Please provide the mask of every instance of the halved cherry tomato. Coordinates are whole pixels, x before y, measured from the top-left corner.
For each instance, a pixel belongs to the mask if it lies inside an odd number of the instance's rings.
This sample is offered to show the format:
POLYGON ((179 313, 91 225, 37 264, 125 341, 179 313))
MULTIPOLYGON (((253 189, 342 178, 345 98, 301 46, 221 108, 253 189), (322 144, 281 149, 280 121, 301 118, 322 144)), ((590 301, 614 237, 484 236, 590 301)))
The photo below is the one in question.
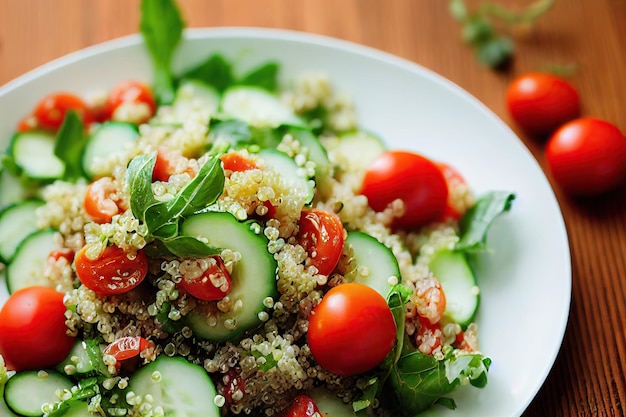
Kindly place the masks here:
POLYGON ((119 120, 121 118, 115 113, 123 106, 139 106, 142 107, 136 117, 123 117, 122 120, 138 124, 147 122, 156 112, 156 102, 153 94, 149 86, 140 82, 131 80, 122 82, 118 84, 110 91, 105 107, 104 114, 107 119, 119 120))
POLYGON ((531 134, 548 134, 562 124, 579 116, 580 110, 580 101, 578 92, 568 81, 547 73, 531 72, 517 78, 509 85, 506 95, 506 103, 511 116, 522 129, 531 134))
POLYGON ((126 336, 118 339, 108 345, 103 352, 104 355, 112 355, 117 361, 119 363, 125 360, 136 357, 144 350, 148 347, 149 343, 147 339, 139 336, 126 336))
POLYGON ((178 151, 171 150, 162 146, 158 148, 154 169, 153 167, 152 181, 158 181, 167 182, 172 175, 179 173, 187 173, 193 178, 196 174, 192 168, 181 166, 184 158, 182 154, 178 151))
POLYGON ((296 397, 293 401, 291 405, 288 409, 284 417, 308 417, 321 416, 321 413, 314 400, 310 397, 306 395, 302 394, 296 397))
POLYGON ((626 138, 615 125, 601 119, 589 117, 584 117, 572 121, 564 125, 553 134, 547 143, 546 154, 548 165, 556 182, 566 191, 574 195, 585 196, 597 195, 608 191, 619 185, 626 176, 626 138))
POLYGON ((81 282, 88 288, 99 294, 109 295, 125 293, 138 286, 146 276, 148 271, 148 258, 143 250, 138 250, 134 259, 129 258, 125 251, 117 246, 107 246, 96 259, 91 259, 86 255, 91 246, 86 245, 76 254, 75 261, 76 272, 81 282))
POLYGON ((299 223, 299 232, 296 239, 309 255, 311 265, 315 266, 318 270, 319 274, 328 275, 335 269, 343 251, 344 239, 344 230, 341 221, 337 215, 333 213, 316 209, 308 209, 302 211, 299 223))
POLYGON ((40 127, 56 131, 60 127, 64 120, 66 113, 71 110, 76 112, 82 119, 84 124, 87 125, 93 121, 93 118, 86 103, 79 97, 73 94, 67 93, 54 93, 43 98, 35 107, 34 114, 40 127))
POLYGON ((219 300, 225 297, 230 291, 232 283, 232 278, 223 261, 220 256, 213 256, 206 259, 209 263, 208 268, 200 276, 193 278, 185 275, 181 281, 181 285, 185 288, 188 293, 197 298, 204 300, 219 300))
POLYGON ((441 346, 441 338, 443 334, 439 323, 432 323, 427 319, 419 316, 419 326, 415 334, 415 342, 419 351, 424 354, 429 355, 434 351, 441 346))
POLYGON ((320 366, 338 375, 357 375, 372 369, 382 361, 395 345, 396 325, 391 311, 384 297, 375 290, 365 285, 356 283, 346 283, 336 286, 327 292, 319 305, 314 308, 310 316, 308 332, 308 341, 312 354, 320 366))
POLYGON ((361 193, 367 197, 370 207, 376 211, 383 211, 394 200, 401 199, 405 206, 405 213, 400 217, 395 219, 394 226, 402 228, 415 228, 440 219, 444 212, 448 199, 448 190, 446 181, 441 171, 432 161, 416 153, 401 151, 387 151, 377 157, 366 171, 363 181, 361 193))
POLYGON ((68 355, 74 343, 74 337, 68 335, 65 320, 66 307, 63 301, 64 295, 50 288, 33 286, 18 290, 11 295, 0 311, 0 352, 12 366, 19 370, 43 369, 55 366, 68 355))
POLYGON ((121 212, 117 202, 110 198, 111 194, 116 192, 110 177, 103 177, 91 183, 88 187, 85 195, 84 206, 86 213, 97 223, 102 224, 111 222, 113 217, 121 212))
POLYGON ((227 171, 237 172, 241 172, 258 168, 258 167, 253 161, 245 157, 237 152, 230 152, 220 156, 224 170, 227 171))
POLYGON ((38 123, 37 118, 33 115, 28 115, 20 120, 18 123, 16 130, 21 133, 24 132, 30 131, 35 129, 38 127, 38 123))

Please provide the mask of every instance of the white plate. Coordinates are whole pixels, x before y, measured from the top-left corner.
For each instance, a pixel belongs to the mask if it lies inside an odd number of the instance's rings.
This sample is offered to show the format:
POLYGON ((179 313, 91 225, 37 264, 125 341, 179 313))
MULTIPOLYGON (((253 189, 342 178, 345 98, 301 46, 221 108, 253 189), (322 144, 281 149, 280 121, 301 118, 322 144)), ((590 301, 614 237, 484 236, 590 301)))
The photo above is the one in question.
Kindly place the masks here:
MULTIPOLYGON (((454 413, 439 407, 428 414, 439 416, 518 416, 524 411, 543 383, 559 351, 568 317, 571 287, 571 275, 568 242, 563 220, 554 195, 538 164, 512 131, 487 108, 459 87, 426 69, 405 60, 355 44, 319 36, 279 30, 232 28, 187 30, 186 40, 177 57, 177 68, 187 67, 216 51, 235 59, 240 70, 270 59, 281 62, 283 79, 287 80, 304 71, 319 70, 328 73, 334 85, 354 98, 362 126, 381 134, 392 147, 410 149, 450 163, 460 170, 477 193, 495 189, 512 190, 517 196, 512 211, 498 219, 487 241, 493 252, 483 257, 479 272, 482 302, 478 318, 481 349, 494 360, 486 389, 464 389, 454 395, 459 407, 454 413)), ((29 112, 39 99, 52 91, 67 90, 82 93, 98 88, 108 88, 118 81, 131 78, 151 79, 151 66, 139 36, 131 36, 86 49, 56 60, 13 81, 0 88, 0 148, 6 147, 17 120, 29 112)))

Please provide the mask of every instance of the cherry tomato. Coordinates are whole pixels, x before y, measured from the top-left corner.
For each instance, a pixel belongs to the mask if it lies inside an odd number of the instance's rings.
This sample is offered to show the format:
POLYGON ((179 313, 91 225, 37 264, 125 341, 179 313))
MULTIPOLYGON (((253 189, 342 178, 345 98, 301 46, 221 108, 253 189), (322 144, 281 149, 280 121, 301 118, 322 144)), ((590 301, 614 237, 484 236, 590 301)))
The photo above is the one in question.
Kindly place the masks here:
POLYGON ((13 293, 6 302, 0 312, 0 351, 9 363, 18 370, 37 370, 52 367, 62 361, 69 353, 74 343, 74 337, 68 335, 65 320, 65 315, 66 308, 63 301, 64 295, 50 288, 33 286, 21 289, 13 293))
POLYGON ((301 394, 296 397, 295 398, 284 416, 285 417, 308 417, 321 416, 321 413, 314 400, 310 397, 306 395, 301 394))
POLYGON ((299 231, 297 240, 309 255, 311 264, 318 269, 319 274, 328 275, 334 270, 342 254, 344 243, 344 232, 342 223, 338 216, 333 213, 316 209, 308 209, 302 211, 299 223, 299 231))
POLYGON ((111 222, 113 217, 121 212, 116 202, 110 196, 117 191, 114 187, 111 178, 107 177, 103 177, 91 183, 88 187, 85 195, 84 206, 86 213, 92 218, 94 222, 101 224, 111 222))
POLYGON ((548 134, 562 124, 579 116, 580 110, 580 101, 578 92, 569 82, 553 75, 544 73, 533 72, 520 76, 511 83, 506 94, 506 101, 508 109, 512 117, 519 126, 527 132, 533 134, 548 134))
POLYGON ((62 249, 53 250, 48 256, 48 261, 53 263, 58 261, 62 258, 66 260, 68 264, 72 263, 74 259, 75 253, 72 249, 68 248, 60 248, 62 249))
POLYGON ((149 343, 147 339, 139 336, 127 336, 116 340, 108 345, 103 352, 104 355, 111 355, 119 362, 136 357, 144 350, 148 347, 149 343))
POLYGON ((156 112, 156 103, 150 87, 143 83, 135 81, 124 81, 115 86, 110 92, 106 103, 104 112, 107 119, 119 120, 120 118, 116 113, 121 106, 129 105, 136 106, 142 106, 144 110, 131 120, 127 117, 123 117, 124 121, 129 121, 138 124, 147 122, 156 112))
POLYGON ((85 286, 97 293, 106 295, 119 294, 127 292, 139 285, 148 273, 148 260, 144 250, 139 250, 134 258, 130 259, 124 250, 116 246, 107 246, 96 259, 90 259, 87 254, 91 246, 87 245, 80 250, 76 255, 75 260, 75 266, 78 277, 85 286))
POLYGON ((23 133, 24 132, 30 131, 35 129, 38 127, 38 123, 37 118, 33 115, 28 115, 20 120, 16 128, 17 132, 23 133))
POLYGON ((174 151, 164 147, 159 147, 157 151, 157 155, 154 168, 153 167, 152 181, 158 181, 167 182, 172 175, 180 173, 188 173, 193 178, 196 174, 192 168, 186 166, 186 161, 183 155, 178 151, 174 151))
POLYGON ((240 172, 255 169, 259 167, 251 160, 247 158, 239 153, 235 152, 230 152, 225 154, 221 155, 220 159, 221 159, 223 168, 225 171, 240 172))
POLYGON ((204 300, 219 300, 225 297, 230 291, 232 283, 232 278, 223 261, 220 256, 213 256, 206 259, 209 264, 206 270, 199 276, 193 278, 185 275, 181 281, 181 285, 187 290, 187 292, 197 298, 204 300))
POLYGON ((551 172, 556 182, 566 191, 574 195, 585 196, 597 195, 611 190, 623 181, 626 174, 626 138, 617 127, 610 123, 600 119, 589 117, 583 117, 570 122, 561 127, 552 135, 547 144, 546 151, 547 161, 551 172))
POLYGON ((465 185, 467 184, 463 176, 454 168, 449 164, 438 162, 436 164, 441 171, 445 179, 449 192, 445 208, 441 220, 451 218, 456 220, 460 219, 465 212, 467 208, 459 206, 454 200, 453 190, 460 185, 465 185))
POLYGON ((394 226, 402 228, 412 228, 419 227, 441 218, 444 212, 448 199, 448 190, 446 181, 440 169, 430 160, 420 155, 411 152, 399 151, 387 151, 378 156, 366 171, 363 181, 361 193, 368 198, 370 207, 376 211, 382 211, 394 200, 401 199, 405 206, 405 213, 400 217, 395 219, 394 226))
POLYGON ((308 341, 312 354, 320 366, 336 374, 345 376, 361 374, 377 366, 393 348, 396 336, 396 327, 392 313, 385 300, 377 291, 365 285, 356 283, 347 283, 336 286, 327 292, 319 305, 314 308, 309 320, 308 341))
POLYGON ((424 354, 431 355, 435 350, 441 346, 441 339, 443 335, 440 324, 439 323, 433 324, 427 319, 419 316, 419 326, 415 334, 415 342, 419 351, 424 354))
POLYGON ((86 103, 78 96, 68 93, 54 93, 43 98, 36 106, 34 112, 38 126, 56 131, 63 123, 66 113, 71 110, 75 111, 81 116, 84 123, 86 125, 92 122, 93 118, 89 111, 86 103))
POLYGON ((224 397, 227 404, 231 404, 242 399, 246 395, 245 388, 245 381, 241 373, 241 368, 231 368, 223 375, 222 380, 223 385, 220 389, 220 393, 224 397))

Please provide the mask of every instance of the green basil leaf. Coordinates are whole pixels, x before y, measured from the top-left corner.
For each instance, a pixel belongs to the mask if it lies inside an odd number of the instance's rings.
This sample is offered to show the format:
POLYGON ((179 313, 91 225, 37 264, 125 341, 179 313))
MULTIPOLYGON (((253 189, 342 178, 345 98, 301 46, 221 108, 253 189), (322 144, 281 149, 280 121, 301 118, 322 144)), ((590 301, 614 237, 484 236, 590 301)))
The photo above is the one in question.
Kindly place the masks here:
POLYGON ((222 249, 209 246, 205 243, 193 237, 187 236, 178 236, 174 238, 161 241, 167 250, 177 257, 182 258, 197 258, 220 254, 222 249))
POLYGON ((171 200, 166 203, 169 218, 176 219, 190 215, 214 203, 219 197, 223 191, 225 179, 221 164, 219 157, 215 156, 209 159, 200 169, 197 175, 171 200))
POLYGON ((86 141, 83 122, 76 112, 69 110, 66 114, 63 122, 56 136, 56 141, 54 149, 54 153, 65 165, 64 179, 71 181, 83 177, 83 173, 81 161, 83 151, 86 141))
POLYGON ((233 70, 230 62, 228 62, 221 54, 214 54, 207 58, 207 59, 191 69, 185 72, 180 78, 185 79, 196 79, 204 82, 214 87, 220 92, 222 92, 226 89, 234 84, 233 70))
POLYGON ((154 86, 155 94, 160 104, 170 104, 174 98, 174 82, 171 70, 171 63, 175 52, 182 37, 184 23, 179 9, 173 0, 141 0, 141 13, 140 30, 154 66, 155 75, 154 86))
POLYGON ((259 87, 272 92, 277 91, 278 85, 278 75, 280 68, 279 64, 275 62, 268 62, 252 70, 241 79, 237 84, 259 87))
POLYGON ((464 215, 459 224, 461 236, 454 249, 469 252, 485 250, 487 247, 486 243, 488 230, 495 219, 501 214, 509 210, 515 198, 515 194, 507 191, 493 191, 479 198, 474 206, 464 215))
POLYGON ((146 212, 148 208, 159 203, 155 198, 152 191, 152 175, 156 161, 156 153, 149 155, 145 154, 137 156, 131 160, 128 166, 126 174, 126 180, 129 185, 130 195, 130 205, 133 215, 142 222, 147 223, 146 212))

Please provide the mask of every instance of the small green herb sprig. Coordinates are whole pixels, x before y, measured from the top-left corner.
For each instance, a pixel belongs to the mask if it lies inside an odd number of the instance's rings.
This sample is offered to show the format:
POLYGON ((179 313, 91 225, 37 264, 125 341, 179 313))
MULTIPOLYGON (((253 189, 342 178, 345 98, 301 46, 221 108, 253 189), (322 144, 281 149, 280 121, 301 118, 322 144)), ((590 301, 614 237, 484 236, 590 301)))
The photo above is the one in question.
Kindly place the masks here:
POLYGON ((452 16, 461 24, 463 41, 474 49, 478 61, 491 68, 501 68, 509 62, 513 55, 515 48, 513 39, 506 34, 500 33, 496 27, 495 22, 503 23, 505 28, 509 29, 515 26, 530 27, 553 6, 556 0, 536 0, 521 11, 513 11, 494 3, 483 3, 475 11, 469 11, 464 0, 449 0, 449 10, 452 16))

